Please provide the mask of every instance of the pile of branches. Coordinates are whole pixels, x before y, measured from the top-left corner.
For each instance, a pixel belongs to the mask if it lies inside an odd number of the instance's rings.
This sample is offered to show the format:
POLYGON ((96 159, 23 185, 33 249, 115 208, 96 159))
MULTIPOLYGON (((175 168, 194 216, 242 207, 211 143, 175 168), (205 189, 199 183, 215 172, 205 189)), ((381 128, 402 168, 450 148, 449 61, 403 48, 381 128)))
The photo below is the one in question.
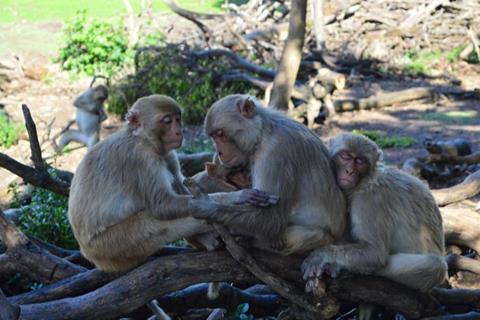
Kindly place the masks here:
MULTIPOLYGON (((408 318, 416 319, 429 316, 433 319, 457 319, 458 315, 445 315, 445 310, 461 314, 462 319, 477 319, 480 315, 480 290, 465 290, 466 285, 479 287, 480 281, 480 262, 476 253, 480 251, 480 229, 478 225, 478 213, 443 213, 447 242, 460 248, 470 248, 469 256, 462 254, 464 249, 447 256, 451 276, 451 288, 435 288, 431 295, 421 293, 385 279, 347 274, 337 279, 325 279, 326 294, 318 299, 304 294, 300 267, 303 257, 296 256, 286 257, 256 250, 247 250, 235 242, 232 236, 221 225, 214 225, 225 243, 226 250, 211 252, 196 252, 186 247, 164 247, 146 263, 125 274, 106 274, 96 269, 76 250, 67 250, 24 234, 0 210, 0 278, 6 278, 18 273, 24 277, 43 284, 41 288, 25 293, 7 297, 0 289, 0 319, 112 319, 125 316, 136 318, 167 319, 164 312, 187 319, 214 318, 241 303, 248 303, 252 314, 256 316, 273 316, 279 319, 326 319, 351 312, 354 305, 360 303, 372 303, 382 306, 392 315, 399 312, 408 318), (229 282, 221 286, 220 296, 213 300, 207 299, 207 286, 204 282, 229 282), (467 285, 463 279, 469 279, 467 285)), ((50 176, 41 154, 34 122, 25 104, 23 110, 31 145, 33 167, 22 164, 0 152, 0 166, 20 176, 27 182, 68 197, 70 176, 63 174, 64 180, 50 176)), ((192 164, 191 157, 185 160, 192 164)))
MULTIPOLYGON (((479 19, 474 13, 480 10, 480 4, 473 0, 458 1, 436 0, 425 5, 422 1, 311 1, 292 1, 254 0, 240 6, 228 4, 226 14, 205 14, 186 10, 180 7, 172 0, 163 0, 173 11, 194 24, 195 28, 173 27, 167 35, 167 43, 183 48, 177 63, 196 69, 201 58, 226 58, 232 67, 215 76, 215 81, 220 83, 239 81, 246 83, 262 92, 265 104, 289 113, 292 117, 313 127, 315 123, 323 123, 330 115, 348 111, 379 108, 418 99, 430 99, 436 95, 452 95, 458 98, 478 98, 480 92, 463 90, 459 85, 461 81, 440 85, 426 82, 417 87, 364 98, 350 98, 356 95, 346 89, 349 85, 356 85, 352 73, 365 72, 369 75, 383 76, 371 68, 373 63, 396 64, 410 49, 451 50, 461 45, 465 45, 465 52, 460 55, 466 57, 478 49, 478 30, 474 30, 479 19), (287 61, 292 60, 297 54, 300 58, 297 66, 289 66, 287 61), (275 83, 283 77, 290 78, 286 83, 275 83), (311 20, 312 28, 306 27, 311 20)), ((137 87, 153 68, 151 64, 136 69, 137 80, 131 84, 137 87)), ((150 54, 155 54, 155 48, 143 48, 138 53, 148 50, 150 54)))

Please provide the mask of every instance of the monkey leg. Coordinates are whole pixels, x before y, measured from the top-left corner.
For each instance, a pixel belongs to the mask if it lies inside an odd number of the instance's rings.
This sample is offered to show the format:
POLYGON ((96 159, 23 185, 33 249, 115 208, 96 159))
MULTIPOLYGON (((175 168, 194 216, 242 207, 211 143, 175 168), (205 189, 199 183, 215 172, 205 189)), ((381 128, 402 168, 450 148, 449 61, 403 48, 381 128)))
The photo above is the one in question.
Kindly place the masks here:
POLYGON ((89 136, 85 135, 85 134, 78 130, 67 130, 61 137, 58 146, 59 150, 62 150, 66 145, 72 141, 76 141, 83 144, 87 146, 89 145, 89 136))
POLYGON ((140 264, 149 256, 155 253, 159 249, 161 245, 198 234, 212 231, 211 227, 206 222, 189 217, 173 220, 160 220, 153 217, 149 212, 143 211, 126 219, 120 223, 108 228, 94 237, 91 241, 86 244, 81 244, 81 250, 83 255, 100 269, 109 272, 123 271, 134 267, 140 264))
POLYGON ((330 233, 323 228, 319 226, 298 225, 294 225, 288 227, 285 233, 284 240, 285 238, 285 248, 281 252, 282 254, 287 255, 295 253, 302 253, 310 251, 333 243, 334 239, 330 233))
POLYGON ((443 256, 431 254, 418 254, 400 253, 389 256, 386 266, 374 273, 377 275, 382 276, 403 284, 409 287, 425 292, 427 292, 435 286, 441 284, 447 278, 447 265, 443 256))

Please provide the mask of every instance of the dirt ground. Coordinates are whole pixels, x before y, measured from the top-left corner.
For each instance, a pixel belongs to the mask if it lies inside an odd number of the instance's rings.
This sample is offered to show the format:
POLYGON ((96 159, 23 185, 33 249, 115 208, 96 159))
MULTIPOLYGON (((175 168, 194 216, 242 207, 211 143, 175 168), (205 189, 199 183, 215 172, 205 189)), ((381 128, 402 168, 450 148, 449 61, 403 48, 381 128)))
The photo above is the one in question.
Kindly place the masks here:
MULTIPOLYGON (((88 87, 91 79, 87 78, 73 81, 69 79, 67 74, 59 71, 58 66, 51 62, 55 53, 54 46, 46 45, 43 50, 39 50, 42 46, 38 43, 50 39, 57 39, 62 25, 45 24, 35 26, 36 32, 29 35, 36 45, 29 47, 19 43, 5 27, 0 27, 3 40, 8 40, 8 50, 1 50, 0 59, 19 59, 26 69, 41 70, 41 76, 34 77, 22 76, 8 84, 8 90, 0 91, 0 105, 13 120, 23 123, 23 118, 20 105, 24 103, 29 107, 36 122, 44 158, 57 167, 74 172, 77 165, 86 152, 86 148, 71 144, 73 151, 60 155, 56 154, 53 148, 52 141, 74 115, 73 99, 88 87), (44 35, 50 33, 49 37, 44 35)), ((448 138, 461 137, 472 143, 474 150, 478 150, 480 139, 480 100, 457 100, 440 95, 431 101, 416 101, 372 111, 364 111, 348 112, 332 116, 329 122, 317 130, 324 140, 338 134, 355 129, 378 130, 389 135, 409 136, 415 139, 416 143, 408 148, 392 148, 384 150, 386 163, 399 166, 408 157, 420 155, 425 152, 422 144, 425 138, 448 138), (472 116, 465 118, 450 118, 441 116, 452 111, 466 112, 472 116)), ((398 90, 422 84, 426 80, 412 79, 395 79, 380 80, 372 79, 355 85, 337 94, 341 96, 353 95, 360 97, 383 92, 398 90)), ((453 75, 462 80, 461 88, 471 90, 480 87, 480 75, 478 67, 466 66, 453 75)), ((23 137, 18 143, 9 149, 0 151, 23 163, 30 163, 29 142, 23 137)), ((8 184, 20 179, 4 169, 0 169, 0 207, 7 207, 10 199, 7 190, 8 184)), ((121 120, 110 114, 108 121, 103 123, 102 137, 114 132, 121 124, 121 120)), ((189 130, 188 140, 194 138, 201 130, 189 130)), ((10 26, 10 31, 16 30, 10 26)))

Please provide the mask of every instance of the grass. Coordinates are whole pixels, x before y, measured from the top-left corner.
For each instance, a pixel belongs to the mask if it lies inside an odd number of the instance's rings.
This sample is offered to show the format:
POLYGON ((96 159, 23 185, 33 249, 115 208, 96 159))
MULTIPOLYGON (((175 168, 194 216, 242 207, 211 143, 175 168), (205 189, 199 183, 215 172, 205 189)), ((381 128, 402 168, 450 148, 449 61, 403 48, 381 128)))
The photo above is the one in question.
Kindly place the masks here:
POLYGON ((406 148, 411 146, 417 141, 410 137, 404 136, 400 136, 390 135, 388 136, 384 133, 377 131, 363 130, 360 129, 351 131, 356 134, 360 134, 365 136, 369 138, 375 142, 379 147, 383 149, 396 147, 397 148, 406 148))
POLYGON ((436 121, 448 124, 468 124, 476 121, 480 115, 478 111, 474 110, 466 110, 464 111, 459 111, 437 112, 431 112, 422 114, 421 117, 423 120, 432 121, 436 121))
MULTIPOLYGON (((102 1, 94 0, 80 0, 76 1, 54 0, 0 0, 0 23, 36 22, 62 21, 74 17, 77 11, 85 9, 89 15, 100 18, 105 18, 127 13, 122 1, 118 0, 106 0, 102 1)), ((177 0, 178 5, 186 9, 204 12, 220 12, 224 1, 214 0, 177 0)), ((163 1, 153 1, 153 10, 156 12, 170 12, 169 8, 165 5, 163 1)), ((131 0, 130 2, 134 10, 138 13, 141 9, 140 0, 131 0)))

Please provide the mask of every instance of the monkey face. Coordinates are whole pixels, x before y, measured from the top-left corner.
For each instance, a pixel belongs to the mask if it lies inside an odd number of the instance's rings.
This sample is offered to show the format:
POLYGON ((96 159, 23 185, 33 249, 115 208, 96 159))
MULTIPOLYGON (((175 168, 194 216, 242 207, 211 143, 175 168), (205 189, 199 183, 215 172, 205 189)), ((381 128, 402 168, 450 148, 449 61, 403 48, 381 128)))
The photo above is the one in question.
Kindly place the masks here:
POLYGON ((360 181, 368 172, 369 168, 369 164, 367 158, 361 155, 357 155, 351 152, 345 151, 347 150, 343 150, 334 155, 334 161, 336 168, 337 182, 341 189, 345 190, 349 190, 356 187, 360 181))
POLYGON ((183 140, 182 126, 181 119, 181 114, 177 112, 178 113, 160 113, 155 117, 154 122, 154 127, 152 130, 158 141, 158 142, 163 144, 165 152, 168 152, 175 149, 181 147, 183 140))
POLYGON ((213 131, 210 135, 214 142, 217 153, 219 159, 221 164, 226 168, 233 168, 245 166, 247 161, 247 158, 241 150, 237 146, 234 140, 229 137, 224 129, 218 129, 213 131))

